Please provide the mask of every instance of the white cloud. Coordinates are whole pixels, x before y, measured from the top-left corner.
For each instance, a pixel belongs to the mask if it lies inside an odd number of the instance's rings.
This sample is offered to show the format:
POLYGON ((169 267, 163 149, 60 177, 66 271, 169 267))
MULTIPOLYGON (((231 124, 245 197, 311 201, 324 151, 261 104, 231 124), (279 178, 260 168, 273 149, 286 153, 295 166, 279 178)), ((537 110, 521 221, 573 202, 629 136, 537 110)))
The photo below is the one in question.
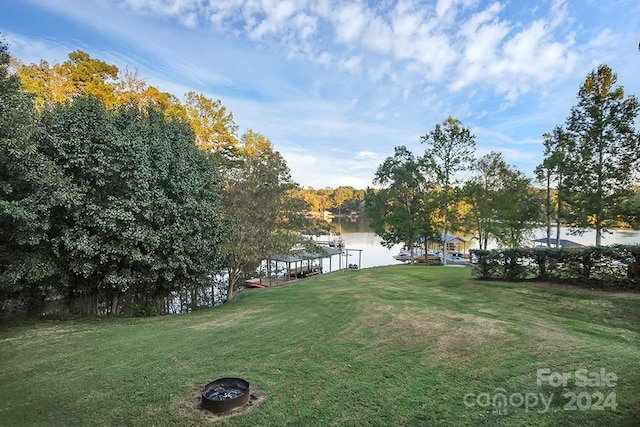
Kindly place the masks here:
POLYGON ((473 15, 463 26, 462 34, 465 38, 465 56, 459 64, 457 78, 453 80, 450 86, 452 90, 457 91, 475 85, 481 85, 485 87, 493 87, 496 92, 504 96, 504 106, 510 106, 522 95, 530 91, 532 85, 540 85, 572 72, 577 60, 576 55, 570 49, 575 41, 570 33, 558 42, 552 30, 566 20, 566 8, 562 1, 554 1, 549 19, 538 19, 525 26, 500 19, 503 6, 497 2, 493 3, 486 9, 473 15))
POLYGON ((150 13, 175 18, 182 24, 189 28, 193 28, 198 24, 198 19, 204 8, 202 0, 120 0, 121 4, 137 12, 150 13))
POLYGON ((288 28, 288 21, 293 16, 296 11, 296 7, 294 1, 267 0, 263 0, 262 5, 262 11, 265 15, 265 18, 256 25, 250 32, 249 37, 256 39, 260 39, 264 34, 271 33, 276 33, 284 31, 288 28))
MULTIPOLYGON (((266 135, 283 152, 296 178, 306 185, 310 182, 341 185, 339 179, 354 179, 369 184, 378 163, 398 144, 421 149, 418 139, 449 115, 462 119, 464 124, 483 129, 491 126, 498 130, 478 133, 478 148, 503 147, 510 158, 528 165, 538 156, 540 135, 564 120, 584 76, 603 61, 612 65, 628 93, 638 92, 637 32, 630 0, 614 3, 593 2, 579 5, 565 0, 547 0, 532 6, 511 0, 387 0, 383 1, 357 0, 28 0, 29 7, 38 7, 81 31, 68 39, 50 33, 33 39, 17 33, 3 32, 27 62, 65 60, 68 52, 80 48, 99 58, 116 63, 119 68, 137 68, 150 83, 181 96, 189 88, 223 101, 242 129, 250 127, 266 135), (531 121, 516 120, 518 113, 536 119, 531 121), (92 45, 89 37, 96 36, 99 41, 92 45)), ((32 27, 24 35, 38 31, 32 27)))
POLYGON ((477 85, 503 96, 508 106, 534 86, 548 81, 555 75, 571 73, 577 61, 577 54, 568 52, 574 42, 572 34, 559 39, 554 31, 570 20, 566 0, 551 0, 544 18, 527 23, 508 19, 508 12, 514 5, 497 1, 482 3, 477 0, 440 0, 430 5, 408 0, 399 0, 376 7, 360 0, 341 1, 335 0, 220 0, 213 2, 198 0, 119 0, 135 11, 173 17, 186 25, 196 25, 198 13, 211 22, 217 30, 238 32, 244 29, 246 37, 270 44, 278 44, 287 49, 287 56, 307 58, 315 63, 350 73, 362 73, 374 82, 394 78, 400 70, 415 84, 425 79, 429 82, 441 82, 444 78, 446 87, 455 92, 477 85))
POLYGON ((387 54, 391 52, 393 47, 393 33, 391 27, 383 18, 376 16, 370 22, 363 36, 362 42, 364 47, 380 54, 387 54))
POLYGON ((362 5, 358 3, 349 3, 340 7, 333 13, 330 16, 334 24, 337 41, 341 43, 352 43, 358 40, 368 24, 368 13, 362 5))
POLYGON ((346 71, 354 73, 360 71, 362 67, 362 57, 358 56, 352 56, 345 59, 340 62, 340 68, 346 71))
POLYGON ((24 64, 37 63, 44 59, 50 63, 61 62, 67 59, 68 53, 72 51, 71 47, 66 44, 50 40, 34 40, 12 32, 3 32, 2 35, 8 43, 10 52, 20 52, 19 58, 24 64))
POLYGON ((376 153, 368 151, 361 151, 357 153, 357 155, 358 157, 368 159, 375 159, 378 157, 376 153))

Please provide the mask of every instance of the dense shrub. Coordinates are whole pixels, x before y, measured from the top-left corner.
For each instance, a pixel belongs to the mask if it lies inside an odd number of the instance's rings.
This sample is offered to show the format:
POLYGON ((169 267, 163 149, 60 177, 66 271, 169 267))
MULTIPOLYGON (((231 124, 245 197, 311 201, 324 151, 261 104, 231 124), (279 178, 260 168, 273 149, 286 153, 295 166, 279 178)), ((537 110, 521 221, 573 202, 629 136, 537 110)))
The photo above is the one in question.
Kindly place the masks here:
POLYGON ((591 287, 629 289, 640 288, 640 245, 614 245, 610 246, 595 246, 576 248, 514 248, 495 250, 470 250, 475 262, 474 276, 484 279, 499 279, 511 281, 524 280, 539 280, 585 284, 591 287))
POLYGON ((195 294, 210 283, 210 276, 221 269, 220 244, 224 230, 217 163, 195 145, 193 134, 188 125, 166 119, 162 112, 133 105, 109 111, 99 99, 78 97, 67 103, 47 106, 39 115, 35 113, 29 98, 22 92, 17 80, 6 72, 6 52, 0 47, 0 209, 0 316, 28 313, 36 315, 44 312, 48 301, 65 299, 71 312, 102 314, 154 314, 159 301, 176 291, 186 289, 195 294))

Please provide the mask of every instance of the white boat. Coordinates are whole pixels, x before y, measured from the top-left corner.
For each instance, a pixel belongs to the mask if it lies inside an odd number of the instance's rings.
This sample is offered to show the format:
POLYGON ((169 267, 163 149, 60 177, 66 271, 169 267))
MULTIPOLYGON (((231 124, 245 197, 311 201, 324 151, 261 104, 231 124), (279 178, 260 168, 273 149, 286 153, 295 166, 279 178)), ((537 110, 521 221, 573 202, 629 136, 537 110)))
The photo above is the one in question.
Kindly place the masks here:
POLYGON ((447 254, 446 261, 447 259, 447 264, 457 264, 461 265, 470 263, 470 259, 469 258, 465 258, 461 256, 452 254, 447 254))
POLYGON ((393 256, 393 258, 399 261, 408 261, 412 259, 419 258, 424 258, 424 250, 420 247, 414 247, 412 252, 407 249, 400 250, 398 254, 393 256))
POLYGON ((342 237, 338 236, 330 240, 329 241, 328 245, 329 247, 340 248, 344 248, 345 244, 344 238, 343 240, 342 237))

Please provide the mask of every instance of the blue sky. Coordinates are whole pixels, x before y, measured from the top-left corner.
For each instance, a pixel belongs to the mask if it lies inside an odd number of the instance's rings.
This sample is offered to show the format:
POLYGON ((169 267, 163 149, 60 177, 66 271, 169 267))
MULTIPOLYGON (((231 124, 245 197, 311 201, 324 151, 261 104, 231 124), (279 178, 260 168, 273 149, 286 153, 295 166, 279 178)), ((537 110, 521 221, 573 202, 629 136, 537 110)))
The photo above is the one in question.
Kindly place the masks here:
POLYGON ((457 118, 476 135, 477 156, 500 150, 507 161, 529 176, 542 160, 542 134, 563 123, 588 72, 605 62, 615 71, 627 94, 640 95, 640 3, 636 0, 544 0, 540 1, 418 0, 60 0, 5 0, 0 2, 0 30, 10 47, 11 53, 23 62, 61 62, 78 49, 130 72, 136 70, 150 84, 181 97, 190 89, 221 101, 232 113, 241 133, 250 128, 269 138, 288 163, 294 180, 305 187, 370 186, 376 169, 397 145, 405 145, 417 155, 425 151, 419 139, 449 116, 457 118))

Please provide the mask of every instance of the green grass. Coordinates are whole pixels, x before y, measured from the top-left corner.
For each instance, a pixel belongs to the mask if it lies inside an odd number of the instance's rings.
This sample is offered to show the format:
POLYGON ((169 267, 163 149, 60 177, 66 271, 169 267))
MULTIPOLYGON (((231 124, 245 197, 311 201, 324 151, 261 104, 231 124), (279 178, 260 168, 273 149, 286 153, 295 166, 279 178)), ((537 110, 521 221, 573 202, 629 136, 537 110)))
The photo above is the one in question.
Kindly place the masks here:
POLYGON ((247 379, 266 399, 247 413, 216 421, 216 425, 328 426, 513 425, 640 425, 640 295, 580 291, 551 285, 512 284, 474 281, 468 268, 426 267, 401 265, 329 274, 283 287, 244 292, 235 303, 186 315, 141 319, 46 321, 33 324, 6 326, 0 329, 0 425, 92 426, 207 425, 213 418, 193 407, 204 384, 221 376, 237 376, 247 379), (465 406, 465 395, 499 394, 502 388, 508 397, 518 393, 555 394, 548 412, 509 406, 496 414, 493 407, 465 406), (536 369, 547 368, 552 372, 598 371, 602 368, 617 375, 617 387, 577 387, 572 377, 566 389, 536 384, 536 369), (617 410, 565 410, 564 392, 609 394, 616 392, 617 410))

